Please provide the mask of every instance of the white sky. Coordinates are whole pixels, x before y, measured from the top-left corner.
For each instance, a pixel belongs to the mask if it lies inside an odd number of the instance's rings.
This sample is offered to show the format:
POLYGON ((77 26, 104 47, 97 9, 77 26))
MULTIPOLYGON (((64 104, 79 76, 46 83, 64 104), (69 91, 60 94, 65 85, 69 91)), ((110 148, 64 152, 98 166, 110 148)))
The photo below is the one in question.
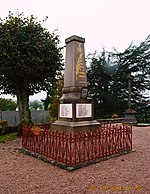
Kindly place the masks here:
MULTIPOLYGON (((85 46, 85 54, 94 53, 94 50, 101 51, 103 47, 110 52, 114 46, 118 51, 124 51, 129 45, 133 40, 133 44, 139 44, 140 42, 145 40, 148 35, 150 35, 150 27, 149 23, 150 19, 150 0, 83 0, 24 0, 0 0, 0 16, 3 20, 7 16, 9 11, 12 11, 14 14, 19 8, 19 12, 24 12, 25 17, 32 15, 38 19, 41 20, 45 19, 48 15, 48 19, 44 25, 46 27, 52 32, 56 29, 58 29, 57 34, 60 35, 61 45, 65 45, 65 39, 73 35, 81 36, 86 39, 85 46)), ((45 98, 45 95, 40 94, 30 98, 31 100, 45 98)))

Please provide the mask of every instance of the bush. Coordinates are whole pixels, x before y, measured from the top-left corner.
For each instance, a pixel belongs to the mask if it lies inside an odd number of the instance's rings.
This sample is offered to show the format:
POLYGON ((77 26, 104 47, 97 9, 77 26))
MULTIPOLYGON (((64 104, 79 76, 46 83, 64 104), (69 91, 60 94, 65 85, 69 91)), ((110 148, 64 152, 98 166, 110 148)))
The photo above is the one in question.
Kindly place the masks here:
POLYGON ((0 135, 12 133, 16 133, 17 131, 17 126, 3 126, 1 127, 0 128, 0 135))
POLYGON ((7 126, 8 124, 7 120, 1 120, 0 122, 0 126, 7 126))

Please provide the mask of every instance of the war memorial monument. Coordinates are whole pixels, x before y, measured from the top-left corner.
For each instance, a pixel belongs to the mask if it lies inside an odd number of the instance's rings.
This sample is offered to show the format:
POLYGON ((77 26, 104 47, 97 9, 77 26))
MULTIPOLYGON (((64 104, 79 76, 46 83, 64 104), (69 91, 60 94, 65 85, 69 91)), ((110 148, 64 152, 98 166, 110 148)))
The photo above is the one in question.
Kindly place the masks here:
POLYGON ((76 132, 99 129, 100 125, 95 119, 94 121, 94 115, 93 104, 92 99, 88 97, 88 88, 86 71, 85 58, 85 54, 84 47, 85 39, 81 37, 73 35, 65 40, 66 46, 66 59, 65 64, 64 83, 64 87, 62 91, 62 96, 59 101, 59 108, 58 119, 57 121, 53 123, 53 129, 68 132, 76 132))
POLYGON ((101 124, 94 120, 94 112, 92 99, 88 97, 88 88, 86 71, 84 45, 85 39, 77 36, 72 36, 65 40, 66 44, 66 57, 64 81, 64 87, 62 91, 62 95, 59 101, 59 105, 58 120, 49 125, 35 126, 23 126, 22 147, 22 152, 38 158, 57 166, 70 171, 116 156, 132 152, 132 126, 115 125, 107 124, 101 124))

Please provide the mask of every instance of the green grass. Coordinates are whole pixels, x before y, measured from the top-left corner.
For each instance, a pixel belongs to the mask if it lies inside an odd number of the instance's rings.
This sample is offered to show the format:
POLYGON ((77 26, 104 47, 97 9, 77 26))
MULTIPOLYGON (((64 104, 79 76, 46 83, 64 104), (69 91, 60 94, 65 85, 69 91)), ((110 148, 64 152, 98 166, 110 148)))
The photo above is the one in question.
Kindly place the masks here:
POLYGON ((17 136, 17 133, 11 133, 9 134, 5 134, 0 136, 0 143, 5 143, 9 141, 15 140, 17 136))

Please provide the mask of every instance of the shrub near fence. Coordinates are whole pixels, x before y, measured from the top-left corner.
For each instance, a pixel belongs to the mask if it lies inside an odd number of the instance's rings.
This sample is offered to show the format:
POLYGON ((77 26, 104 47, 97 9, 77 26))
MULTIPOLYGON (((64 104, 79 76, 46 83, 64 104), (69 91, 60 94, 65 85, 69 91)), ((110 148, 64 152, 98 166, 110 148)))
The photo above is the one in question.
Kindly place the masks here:
POLYGON ((47 158, 51 160, 57 161, 58 164, 62 164, 70 167, 74 167, 80 165, 85 164, 111 156, 117 154, 128 152, 132 151, 132 126, 124 126, 112 125, 108 124, 106 125, 102 125, 101 131, 85 132, 81 132, 77 134, 73 133, 67 133, 49 130, 45 129, 41 134, 35 135, 30 127, 23 127, 22 147, 30 151, 38 154, 47 158))

